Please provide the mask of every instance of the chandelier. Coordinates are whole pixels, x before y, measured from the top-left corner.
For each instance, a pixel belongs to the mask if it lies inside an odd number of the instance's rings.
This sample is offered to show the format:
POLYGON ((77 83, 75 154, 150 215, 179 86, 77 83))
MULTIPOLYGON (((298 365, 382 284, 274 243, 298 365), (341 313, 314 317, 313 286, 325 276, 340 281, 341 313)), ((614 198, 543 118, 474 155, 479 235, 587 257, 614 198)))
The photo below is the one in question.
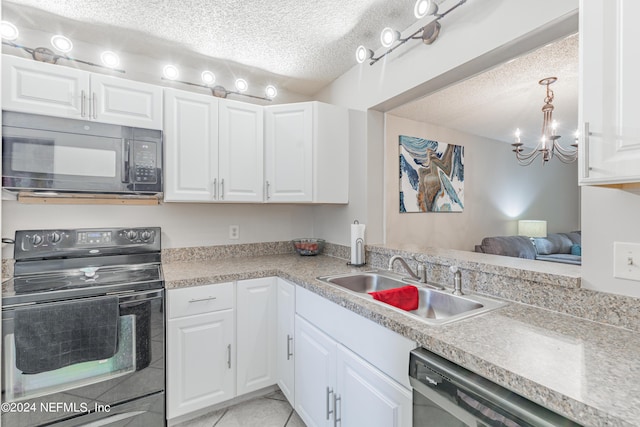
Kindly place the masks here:
POLYGON ((557 77, 548 77, 539 81, 540 85, 546 86, 546 95, 542 109, 543 115, 542 135, 539 144, 531 151, 524 154, 523 145, 520 139, 520 129, 517 129, 515 135, 516 141, 512 144, 518 163, 523 166, 530 165, 537 157, 542 156, 543 165, 548 161, 555 157, 564 163, 570 163, 576 161, 578 154, 578 131, 574 136, 574 143, 570 145, 573 148, 563 148, 558 141, 560 137, 557 133, 557 124, 553 117, 553 113, 554 107, 552 103, 554 99, 554 94, 549 86, 557 81, 557 77))

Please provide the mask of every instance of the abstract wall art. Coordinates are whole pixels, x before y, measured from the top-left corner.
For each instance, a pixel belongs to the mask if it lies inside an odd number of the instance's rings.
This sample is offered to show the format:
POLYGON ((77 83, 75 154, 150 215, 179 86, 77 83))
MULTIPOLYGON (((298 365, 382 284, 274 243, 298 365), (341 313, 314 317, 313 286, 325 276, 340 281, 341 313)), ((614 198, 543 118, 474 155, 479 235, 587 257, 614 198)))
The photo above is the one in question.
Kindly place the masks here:
POLYGON ((400 213, 417 212, 462 212, 464 207, 464 146, 449 144, 431 140, 400 135, 399 140, 400 182, 400 213))

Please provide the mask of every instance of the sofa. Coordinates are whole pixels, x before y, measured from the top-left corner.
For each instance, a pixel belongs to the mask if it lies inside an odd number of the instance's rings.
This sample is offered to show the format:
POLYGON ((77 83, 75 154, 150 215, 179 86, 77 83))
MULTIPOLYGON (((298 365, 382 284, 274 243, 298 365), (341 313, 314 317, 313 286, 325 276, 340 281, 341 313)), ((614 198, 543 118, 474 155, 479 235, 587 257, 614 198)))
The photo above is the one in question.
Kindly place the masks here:
POLYGON ((581 231, 574 231, 567 233, 552 233, 543 238, 531 238, 524 236, 506 236, 484 237, 480 245, 475 245, 475 251, 477 252, 514 257, 563 263, 581 265, 581 231))

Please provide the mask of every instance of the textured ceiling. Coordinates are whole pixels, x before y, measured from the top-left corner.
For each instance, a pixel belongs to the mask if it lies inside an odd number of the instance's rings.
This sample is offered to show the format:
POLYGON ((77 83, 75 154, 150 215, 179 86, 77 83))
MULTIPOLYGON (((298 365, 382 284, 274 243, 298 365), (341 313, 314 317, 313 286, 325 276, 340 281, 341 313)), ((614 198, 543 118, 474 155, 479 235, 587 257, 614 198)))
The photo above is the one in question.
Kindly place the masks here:
POLYGON ((313 94, 355 65, 355 48, 361 44, 376 50, 379 46, 379 35, 382 28, 389 26, 402 31, 416 21, 413 12, 414 0, 329 0, 311 1, 289 0, 180 0, 13 0, 2 2, 3 19, 13 20, 16 25, 51 32, 61 32, 74 39, 105 46, 119 46, 124 52, 143 53, 160 59, 180 56, 185 61, 201 61, 202 55, 218 61, 221 67, 252 67, 274 76, 277 84, 306 95, 313 94))
POLYGON ((558 81, 550 87, 554 92, 554 117, 557 121, 562 145, 566 146, 570 144, 578 124, 578 36, 577 34, 546 46, 459 83, 390 111, 394 115, 458 130, 500 141, 513 142, 515 129, 519 127, 522 132, 522 142, 530 146, 536 145, 541 135, 542 119, 541 110, 546 93, 545 87, 538 84, 539 80, 552 76, 558 77, 558 81))

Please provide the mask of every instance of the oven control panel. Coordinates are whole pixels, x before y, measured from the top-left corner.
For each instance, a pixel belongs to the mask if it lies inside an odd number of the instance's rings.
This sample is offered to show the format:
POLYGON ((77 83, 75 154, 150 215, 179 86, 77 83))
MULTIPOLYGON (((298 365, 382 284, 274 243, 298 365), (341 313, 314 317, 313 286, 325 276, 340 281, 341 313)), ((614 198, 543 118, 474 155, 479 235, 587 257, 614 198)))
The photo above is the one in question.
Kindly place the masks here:
POLYGON ((134 228, 77 229, 51 230, 16 230, 14 259, 18 260, 23 259, 53 257, 75 257, 99 255, 114 255, 130 253, 160 252, 160 243, 161 231, 159 227, 138 227, 134 228))

